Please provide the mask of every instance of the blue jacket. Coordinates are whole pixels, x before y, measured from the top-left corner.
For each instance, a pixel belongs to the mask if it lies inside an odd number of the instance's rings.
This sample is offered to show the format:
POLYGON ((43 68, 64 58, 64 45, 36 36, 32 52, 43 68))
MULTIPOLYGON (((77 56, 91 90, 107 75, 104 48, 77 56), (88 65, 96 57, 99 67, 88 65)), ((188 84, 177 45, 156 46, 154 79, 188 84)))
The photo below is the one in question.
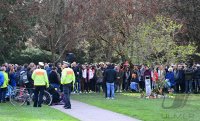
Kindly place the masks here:
POLYGON ((164 78, 169 79, 169 81, 171 85, 171 86, 175 86, 175 82, 174 73, 172 72, 167 72, 166 77, 164 78))
POLYGON ((16 87, 17 86, 16 79, 16 73, 11 73, 10 75, 9 73, 10 83, 10 84, 12 87, 16 87))
POLYGON ((51 67, 48 67, 46 70, 48 77, 50 73, 51 73, 52 69, 51 67))
POLYGON ((4 75, 1 71, 0 74, 0 82, 4 82, 4 75))

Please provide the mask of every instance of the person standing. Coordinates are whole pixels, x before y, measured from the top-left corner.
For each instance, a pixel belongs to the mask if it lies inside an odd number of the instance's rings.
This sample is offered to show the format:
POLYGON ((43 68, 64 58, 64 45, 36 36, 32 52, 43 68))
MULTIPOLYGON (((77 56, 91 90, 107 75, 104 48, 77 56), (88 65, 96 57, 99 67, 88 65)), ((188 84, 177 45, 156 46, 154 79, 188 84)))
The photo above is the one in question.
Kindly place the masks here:
POLYGON ((169 67, 167 74, 166 72, 166 77, 165 77, 167 81, 168 86, 167 84, 168 90, 169 91, 172 93, 174 92, 175 82, 174 74, 173 69, 172 67, 169 67))
POLYGON ((74 93, 80 93, 80 86, 79 73, 79 66, 75 63, 77 62, 73 62, 71 65, 72 70, 73 69, 75 76, 76 82, 75 80, 74 90, 73 88, 74 93))
POLYGON ((181 86, 181 93, 184 93, 185 91, 185 75, 184 66, 182 64, 180 72, 181 86))
POLYGON ((94 81, 93 83, 94 79, 94 72, 95 74, 94 69, 93 71, 91 64, 88 70, 88 75, 89 87, 89 91, 90 93, 94 91, 93 89, 93 85, 94 81))
POLYGON ((96 66, 94 65, 92 65, 91 70, 92 70, 92 74, 93 76, 91 80, 91 88, 92 92, 95 92, 96 90, 96 66))
POLYGON ((97 90, 95 91, 100 92, 103 84, 103 73, 100 67, 98 67, 96 71, 97 83, 97 90))
POLYGON ((122 86, 124 74, 124 72, 121 66, 120 65, 116 67, 117 75, 117 83, 116 81, 117 87, 117 92, 120 92, 121 94, 122 90, 122 86))
POLYGON ((181 64, 180 66, 179 64, 177 72, 175 74, 176 83, 176 87, 175 88, 177 93, 182 92, 180 93, 184 93, 185 81, 184 82, 185 74, 185 73, 181 64), (180 91, 179 89, 180 87, 180 91))
POLYGON ((62 86, 63 84, 64 98, 64 104, 65 102, 64 108, 67 109, 71 109, 71 105, 70 98, 71 89, 74 85, 75 81, 75 75, 73 69, 69 68, 68 65, 69 64, 64 64, 63 68, 64 66, 64 68, 62 72, 61 81, 62 86))
POLYGON ((8 75, 6 72, 6 67, 4 66, 2 67, 1 68, 1 72, 0 70, 1 75, 0 73, 1 79, 4 79, 3 84, 0 88, 0 102, 4 103, 7 101, 5 100, 6 92, 9 80, 8 75))
MULTIPOLYGON (((4 75, 1 69, 0 72, 0 86, 3 86, 4 82, 4 75)), ((1 87, 0 90, 1 92, 1 87)))
MULTIPOLYGON (((28 70, 27 72, 28 68, 28 64, 24 64, 24 65, 21 71, 20 72, 20 78, 19 79, 20 83, 20 87, 24 87, 25 86, 29 83, 28 76, 28 70)), ((25 87, 28 88, 30 87, 25 87)))
POLYGON ((152 76, 150 68, 147 66, 145 67, 144 78, 143 76, 144 79, 143 80, 145 81, 145 85, 146 83, 145 79, 148 77, 149 77, 151 85, 151 90, 152 88, 152 76))
POLYGON ((146 90, 145 89, 145 82, 144 78, 145 66, 143 64, 140 68, 140 76, 141 76, 139 81, 139 85, 142 91, 146 90))
POLYGON ((56 67, 52 67, 52 70, 49 75, 49 82, 51 86, 51 87, 56 88, 59 90, 60 86, 60 76, 57 72, 57 68, 56 67))
POLYGON ((48 77, 49 77, 49 73, 50 74, 52 70, 53 64, 49 63, 46 69, 48 77))
POLYGON ((89 81, 88 77, 89 79, 88 70, 89 67, 88 66, 84 66, 82 72, 83 75, 82 75, 84 82, 84 89, 86 93, 89 93, 89 81))
POLYGON ((82 65, 81 72, 82 70, 81 83, 81 91, 84 92, 85 92, 86 89, 88 93, 87 77, 87 72, 86 65, 82 65))
POLYGON ((57 65, 57 72, 61 77, 62 69, 62 65, 63 64, 59 63, 57 65))
POLYGON ((163 66, 164 65, 160 65, 158 69, 158 80, 162 82, 165 81, 166 72, 163 66))
POLYGON ((129 89, 131 77, 131 74, 130 67, 124 67, 126 68, 123 76, 125 76, 122 78, 124 78, 123 82, 124 80, 123 84, 124 82, 123 86, 124 84, 123 89, 126 91, 130 90, 129 89))
POLYGON ((14 88, 12 89, 15 89, 17 85, 16 80, 16 74, 13 64, 10 69, 9 76, 10 80, 10 84, 8 85, 10 85, 14 88))
POLYGON ((157 68, 155 67, 152 72, 152 88, 155 89, 158 81, 158 75, 157 68))
POLYGON ((191 93, 192 92, 192 88, 193 76, 194 72, 191 66, 187 67, 187 65, 184 70, 185 72, 185 93, 191 93))
POLYGON ((107 70, 105 71, 104 78, 106 82, 107 90, 107 98, 105 99, 111 99, 109 98, 114 99, 114 90, 115 92, 114 85, 115 80, 116 82, 117 77, 117 73, 114 69, 114 67, 110 64, 109 63, 107 70), (111 95, 110 93, 111 91, 111 95))
POLYGON ((34 96, 34 103, 33 107, 42 107, 42 102, 45 88, 48 88, 49 86, 49 82, 46 70, 42 69, 44 68, 44 64, 40 62, 38 68, 39 69, 34 70, 33 75, 32 73, 32 78, 34 82, 35 89, 34 96))
POLYGON ((194 72, 195 87, 195 93, 199 92, 200 88, 200 65, 198 64, 195 66, 197 67, 195 71, 194 72))

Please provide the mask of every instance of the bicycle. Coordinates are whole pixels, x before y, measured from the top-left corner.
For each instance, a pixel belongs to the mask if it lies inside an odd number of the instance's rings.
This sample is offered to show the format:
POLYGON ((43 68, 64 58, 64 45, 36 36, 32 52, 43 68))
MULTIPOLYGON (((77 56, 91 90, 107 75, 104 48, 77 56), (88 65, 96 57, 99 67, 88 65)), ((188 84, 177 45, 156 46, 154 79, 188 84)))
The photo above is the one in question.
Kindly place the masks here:
MULTIPOLYGON (((18 88, 14 90, 13 90, 10 95, 10 101, 12 105, 17 106, 23 106, 26 102, 30 102, 28 103, 32 104, 30 103, 34 101, 34 93, 31 92, 33 91, 29 91, 34 89, 32 88, 20 88, 22 89, 18 88)), ((50 93, 45 90, 44 92, 43 99, 43 104, 48 105, 48 106, 51 105, 52 101, 52 95, 50 93)))

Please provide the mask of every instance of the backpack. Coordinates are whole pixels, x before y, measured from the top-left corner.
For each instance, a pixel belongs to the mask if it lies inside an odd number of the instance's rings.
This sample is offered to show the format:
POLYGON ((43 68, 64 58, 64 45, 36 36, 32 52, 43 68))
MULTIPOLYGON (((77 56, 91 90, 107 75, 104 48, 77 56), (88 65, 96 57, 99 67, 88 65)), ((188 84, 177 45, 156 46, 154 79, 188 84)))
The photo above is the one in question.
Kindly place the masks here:
POLYGON ((4 76, 2 72, 0 72, 0 87, 3 86, 4 82, 4 76))
POLYGON ((27 71, 21 71, 20 74, 20 80, 21 84, 25 84, 29 83, 27 73, 27 71))

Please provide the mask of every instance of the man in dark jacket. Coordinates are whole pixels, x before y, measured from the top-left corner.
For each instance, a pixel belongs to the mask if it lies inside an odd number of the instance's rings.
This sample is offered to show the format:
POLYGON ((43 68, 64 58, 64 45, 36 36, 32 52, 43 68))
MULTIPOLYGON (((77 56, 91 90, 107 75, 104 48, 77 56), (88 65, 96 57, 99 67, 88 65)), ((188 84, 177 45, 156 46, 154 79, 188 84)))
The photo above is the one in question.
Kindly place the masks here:
POLYGON ((49 82, 52 87, 55 88, 59 89, 60 85, 60 76, 57 72, 57 68, 55 67, 53 67, 51 72, 49 74, 49 82))
POLYGON ((195 88, 196 92, 200 90, 200 65, 198 64, 197 63, 197 68, 194 73, 195 84, 195 88))
POLYGON ((185 70, 185 93, 191 93, 192 91, 192 87, 193 77, 193 73, 194 73, 192 68, 190 67, 186 67, 185 70))
POLYGON ((50 74, 52 70, 53 64, 49 63, 49 64, 46 70, 47 72, 48 77, 49 75, 50 74))
POLYGON ((179 92, 184 93, 185 91, 185 80, 184 82, 185 78, 185 73, 182 66, 180 64, 178 67, 177 75, 178 73, 176 83, 176 92, 179 93, 179 92), (180 88, 182 90, 179 90, 179 86, 180 88))
POLYGON ((115 80, 116 82, 117 76, 117 72, 115 71, 113 66, 109 64, 107 69, 106 70, 104 74, 104 78, 106 82, 107 92, 107 99, 114 99, 114 90, 115 92, 114 85, 115 80))
MULTIPOLYGON (((57 72, 61 78, 62 69, 62 65, 63 64, 59 63, 57 65, 57 72)), ((63 88, 61 84, 60 87, 60 91, 63 92, 63 88)))
POLYGON ((80 85, 80 78, 79 77, 80 71, 79 66, 75 63, 77 62, 73 62, 71 65, 71 67, 73 70, 75 74, 76 82, 75 80, 74 90, 73 88, 74 93, 80 93, 81 88, 80 85))

